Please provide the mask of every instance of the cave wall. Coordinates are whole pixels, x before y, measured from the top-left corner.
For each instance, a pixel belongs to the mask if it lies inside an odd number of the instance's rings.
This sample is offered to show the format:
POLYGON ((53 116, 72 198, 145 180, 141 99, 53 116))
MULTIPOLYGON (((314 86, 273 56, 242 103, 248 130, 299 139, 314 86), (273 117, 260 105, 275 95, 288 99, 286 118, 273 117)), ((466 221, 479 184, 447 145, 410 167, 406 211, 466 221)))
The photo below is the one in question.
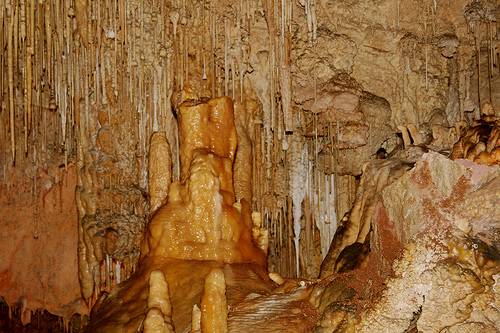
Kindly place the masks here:
POLYGON ((34 183, 21 172, 15 174, 9 185, 2 184, 0 192, 0 251, 2 260, 0 260, 0 294, 6 303, 19 310, 23 324, 29 323, 32 311, 43 309, 62 317, 69 318, 75 313, 86 314, 88 309, 81 299, 78 278, 77 249, 78 238, 77 227, 77 215, 75 201, 76 169, 74 164, 69 164, 66 170, 62 167, 54 167, 47 170, 38 170, 34 183), (35 181, 38 187, 34 188, 35 181))
MULTIPOLYGON (((128 277, 135 270, 143 231, 150 215, 147 176, 149 138, 154 131, 165 131, 172 154, 173 181, 181 179, 175 107, 185 100, 226 95, 234 98, 239 140, 253 143, 251 166, 246 167, 253 180, 251 207, 262 214, 263 226, 269 230, 269 269, 285 276, 316 277, 340 219, 352 206, 363 164, 375 156, 380 147, 391 153, 404 144, 429 141, 446 151, 457 137, 454 127, 478 115, 480 103, 490 101, 499 111, 498 6, 494 1, 383 0, 228 1, 106 1, 76 0, 61 2, 4 0, 0 2, 0 57, 1 75, 0 152, 2 184, 13 190, 30 178, 31 187, 40 187, 36 180, 39 170, 75 164, 76 211, 78 216, 78 272, 84 298, 93 301, 101 291, 128 277), (25 176, 12 177, 22 169, 25 176)), ((20 193, 8 190, 10 201, 23 202, 20 193)))

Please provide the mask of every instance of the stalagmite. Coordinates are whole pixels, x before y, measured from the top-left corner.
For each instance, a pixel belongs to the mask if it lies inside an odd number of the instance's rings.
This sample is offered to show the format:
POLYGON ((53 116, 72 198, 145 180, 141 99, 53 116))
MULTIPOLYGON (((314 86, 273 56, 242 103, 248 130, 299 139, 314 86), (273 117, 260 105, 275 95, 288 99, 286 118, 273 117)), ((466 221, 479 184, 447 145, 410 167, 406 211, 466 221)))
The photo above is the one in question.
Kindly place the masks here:
MULTIPOLYGON (((239 211, 235 206, 235 198, 232 168, 237 144, 232 103, 229 98, 223 97, 201 102, 188 101, 181 104, 178 111, 180 144, 181 180, 171 184, 166 205, 159 209, 149 225, 148 236, 143 243, 142 255, 158 255, 180 259, 219 260, 225 262, 246 261, 264 264, 266 254, 252 242, 252 221, 250 204, 243 200, 239 211)), ((265 247, 265 237, 261 238, 265 247)))
POLYGON ((194 304, 193 307, 192 311, 191 324, 191 329, 190 333, 201 333, 201 311, 197 304, 194 304))
POLYGON ((172 316, 172 309, 167 282, 162 271, 157 270, 150 273, 149 282, 149 291, 147 303, 148 308, 146 318, 144 322, 144 333, 175 333, 173 328, 171 316, 172 316))
POLYGON ((165 323, 163 315, 158 308, 152 308, 148 310, 146 317, 144 321, 144 326, 143 333, 173 333, 174 331, 170 329, 166 323, 165 323))
POLYGON ((205 280, 204 291, 201 303, 201 328, 203 333, 224 333, 228 332, 227 323, 227 317, 228 313, 226 297, 226 285, 223 271, 219 269, 213 269, 208 275, 205 280))
POLYGON ((162 271, 157 270, 150 273, 149 284, 148 307, 151 308, 155 307, 159 309, 164 316, 170 317, 172 311, 169 296, 168 285, 164 275, 162 271))
POLYGON ((169 187, 172 180, 172 166, 170 146, 167 140, 165 132, 156 132, 151 136, 150 143, 149 154, 148 159, 149 163, 148 170, 148 183, 150 198, 150 212, 153 213, 162 205, 166 203, 169 187))

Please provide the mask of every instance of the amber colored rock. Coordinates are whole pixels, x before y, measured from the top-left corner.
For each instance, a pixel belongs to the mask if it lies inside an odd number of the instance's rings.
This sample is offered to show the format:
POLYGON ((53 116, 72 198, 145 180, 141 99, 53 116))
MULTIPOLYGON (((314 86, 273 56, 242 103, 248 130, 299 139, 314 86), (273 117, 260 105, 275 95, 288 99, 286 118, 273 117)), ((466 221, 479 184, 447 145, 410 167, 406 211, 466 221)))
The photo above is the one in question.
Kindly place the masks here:
POLYGON ((166 202, 169 188, 172 176, 172 164, 170 146, 164 132, 156 132, 151 136, 148 163, 148 181, 150 201, 150 212, 153 213, 162 205, 166 202))
MULTIPOLYGON (((246 332, 258 326, 259 332, 278 332, 285 325, 295 332, 311 331, 319 315, 309 299, 313 286, 309 283, 282 280, 282 285, 278 290, 266 272, 266 254, 268 243, 268 232, 263 229, 259 214, 253 211, 245 198, 235 203, 232 171, 236 142, 232 104, 228 98, 220 98, 197 104, 191 102, 182 104, 179 118, 181 133, 181 153, 183 178, 170 185, 167 202, 159 208, 150 222, 143 246, 142 259, 137 272, 94 307, 87 332, 136 332, 142 323, 146 332, 196 331, 209 332, 246 332), (211 116, 211 132, 202 126, 201 118, 211 116)), ((149 163, 153 166, 163 161, 159 160, 149 163)), ((153 177, 159 173, 151 172, 153 177)))
POLYGON ((101 128, 98 132, 96 140, 96 144, 99 149, 104 153, 109 155, 113 154, 115 148, 115 144, 113 141, 113 137, 109 129, 107 128, 101 128))
POLYGON ((236 200, 245 199, 248 203, 252 204, 253 193, 252 182, 253 184, 254 151, 254 145, 256 132, 255 131, 255 122, 256 118, 261 112, 261 106, 257 99, 250 95, 241 102, 236 102, 234 109, 235 124, 238 138, 238 146, 234 163, 234 188, 236 200))
MULTIPOLYGON (((145 317, 148 307, 147 303, 150 287, 150 276, 152 271, 161 271, 164 275, 169 288, 170 303, 172 307, 172 322, 176 332, 183 332, 191 325, 193 305, 200 307, 203 293, 205 288, 205 279, 213 269, 221 269, 225 276, 227 305, 232 306, 244 300, 250 293, 257 293, 261 295, 268 295, 274 286, 267 276, 264 268, 251 264, 225 264, 213 261, 179 260, 150 256, 142 260, 138 270, 132 278, 122 284, 97 307, 93 309, 90 325, 86 328, 86 332, 114 332, 118 330, 125 332, 136 332, 141 322, 145 317)), ((249 328, 244 326, 240 323, 240 327, 249 328)))
POLYGON ((172 258, 191 260, 220 260, 226 262, 254 262, 265 265, 265 253, 252 242, 252 225, 251 210, 246 201, 242 202, 240 210, 235 206, 232 171, 234 156, 236 149, 236 133, 234 122, 232 102, 227 98, 217 98, 204 103, 185 102, 179 108, 179 124, 181 143, 181 167, 182 180, 171 185, 166 205, 159 209, 149 225, 148 232, 144 246, 143 255, 154 255, 172 258))
MULTIPOLYGON (((187 178, 195 150, 200 149, 205 149, 209 152, 222 158, 227 158, 232 162, 235 156, 237 141, 236 131, 234 121, 233 105, 230 98, 226 97, 220 97, 209 100, 206 102, 187 101, 181 104, 178 109, 178 114, 180 145, 181 179, 187 178)), ((232 171, 228 176, 231 180, 232 171)))
POLYGON ((98 117, 98 121, 101 127, 105 126, 109 124, 109 116, 107 112, 102 110, 100 110, 97 115, 98 117))
POLYGON ((451 154, 451 159, 459 159, 461 158, 473 161, 479 164, 492 165, 500 165, 500 119, 495 116, 495 112, 490 103, 484 103, 482 111, 483 115, 481 120, 465 130, 465 131, 453 147, 451 154))
POLYGON ((204 291, 201 303, 201 328, 203 333, 224 333, 228 332, 227 323, 227 313, 226 288, 225 280, 223 271, 219 269, 213 269, 208 275, 205 280, 204 291))

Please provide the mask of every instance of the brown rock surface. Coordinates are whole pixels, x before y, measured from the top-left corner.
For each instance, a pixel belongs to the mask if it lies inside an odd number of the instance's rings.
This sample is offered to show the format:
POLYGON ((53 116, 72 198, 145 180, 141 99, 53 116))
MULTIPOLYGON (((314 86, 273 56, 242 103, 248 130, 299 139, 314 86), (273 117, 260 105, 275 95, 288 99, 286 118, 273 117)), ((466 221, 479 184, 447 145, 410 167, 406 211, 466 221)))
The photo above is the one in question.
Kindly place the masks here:
POLYGON ((21 310, 21 317, 25 325, 30 321, 31 310, 45 309, 68 320, 75 313, 86 314, 87 308, 81 297, 78 281, 77 248, 77 218, 75 201, 76 169, 72 163, 67 170, 56 168, 45 171, 41 170, 37 175, 37 182, 41 188, 33 194, 32 183, 26 182, 19 173, 12 179, 9 187, 3 185, 0 192, 0 294, 11 307, 18 305, 21 310))

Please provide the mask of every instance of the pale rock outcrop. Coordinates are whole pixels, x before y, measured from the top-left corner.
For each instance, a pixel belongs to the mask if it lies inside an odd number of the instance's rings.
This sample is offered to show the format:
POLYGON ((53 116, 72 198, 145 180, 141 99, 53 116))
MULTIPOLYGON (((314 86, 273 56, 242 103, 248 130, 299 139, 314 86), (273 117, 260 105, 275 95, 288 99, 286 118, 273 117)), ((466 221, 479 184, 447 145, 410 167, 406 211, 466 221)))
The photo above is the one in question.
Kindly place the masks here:
POLYGON ((451 332, 459 332, 465 329, 479 329, 486 332, 495 332, 499 329, 500 315, 498 308, 500 301, 497 284, 500 267, 500 259, 497 238, 500 209, 491 202, 498 202, 500 167, 483 167, 476 164, 450 160, 436 153, 424 154, 413 169, 383 190, 384 205, 399 237, 406 246, 402 258, 394 265, 394 276, 388 279, 387 288, 372 309, 361 315, 361 320, 357 326, 360 332, 404 332, 414 322, 420 332, 441 332, 445 329, 451 332), (487 225, 488 234, 477 232, 481 225, 487 225), (484 193, 490 193, 484 200, 477 200, 484 193))

